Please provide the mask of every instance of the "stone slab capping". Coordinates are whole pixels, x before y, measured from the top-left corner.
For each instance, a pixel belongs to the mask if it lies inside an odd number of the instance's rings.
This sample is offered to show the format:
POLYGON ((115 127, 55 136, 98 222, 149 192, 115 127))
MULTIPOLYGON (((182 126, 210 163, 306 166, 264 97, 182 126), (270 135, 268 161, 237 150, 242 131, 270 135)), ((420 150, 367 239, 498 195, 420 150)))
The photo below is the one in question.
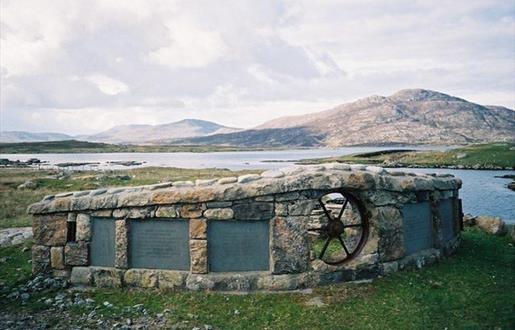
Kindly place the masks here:
POLYGON ((373 166, 333 163, 324 165, 298 166, 229 178, 161 183, 149 186, 103 189, 58 194, 31 205, 27 211, 33 216, 34 245, 32 249, 33 272, 68 278, 74 285, 94 285, 98 287, 115 287, 128 286, 193 290, 249 291, 256 290, 291 290, 313 287, 328 283, 373 278, 411 267, 420 268, 454 252, 461 242, 462 214, 459 192, 462 180, 450 175, 399 172, 373 166))

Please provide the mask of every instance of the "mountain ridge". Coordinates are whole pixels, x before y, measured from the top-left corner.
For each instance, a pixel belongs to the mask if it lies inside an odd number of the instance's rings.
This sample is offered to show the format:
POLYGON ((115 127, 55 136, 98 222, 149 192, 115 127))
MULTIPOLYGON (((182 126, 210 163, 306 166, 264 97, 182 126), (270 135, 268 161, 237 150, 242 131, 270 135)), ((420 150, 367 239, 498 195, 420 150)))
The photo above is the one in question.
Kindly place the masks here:
POLYGON ((333 147, 353 145, 394 144, 459 144, 476 142, 515 141, 515 111, 501 106, 485 106, 470 102, 464 99, 439 92, 425 89, 403 89, 389 96, 374 95, 318 112, 303 115, 280 117, 266 122, 250 130, 240 132, 238 136, 229 134, 179 140, 178 143, 203 143, 234 144, 239 144, 249 146, 254 145, 243 132, 252 131, 249 135, 257 136, 256 131, 269 130, 266 134, 273 137, 277 144, 285 133, 280 130, 302 129, 303 133, 317 137, 311 140, 309 136, 303 136, 297 144, 289 138, 288 145, 306 146, 306 141, 320 141, 310 146, 328 146, 333 147))

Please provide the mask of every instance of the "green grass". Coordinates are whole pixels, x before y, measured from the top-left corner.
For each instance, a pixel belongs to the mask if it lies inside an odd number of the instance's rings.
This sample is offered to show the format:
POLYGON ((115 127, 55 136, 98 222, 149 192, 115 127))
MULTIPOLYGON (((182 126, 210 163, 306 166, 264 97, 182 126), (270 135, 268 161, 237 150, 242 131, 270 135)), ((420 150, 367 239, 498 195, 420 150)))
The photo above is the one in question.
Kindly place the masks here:
POLYGON ((488 168, 499 167, 506 167, 515 168, 515 143, 493 143, 491 144, 477 144, 445 151, 388 151, 349 155, 337 157, 301 160, 300 163, 321 163, 338 161, 343 162, 369 164, 384 164, 395 163, 405 165, 415 165, 432 167, 437 166, 456 166, 461 165, 467 167, 472 167, 477 165, 488 168))
POLYGON ((51 170, 23 169, 0 169, 0 228, 31 226, 31 218, 27 215, 26 210, 29 205, 40 200, 46 195, 61 192, 94 189, 105 187, 145 185, 168 181, 175 181, 216 178, 261 172, 257 170, 233 171, 226 169, 194 169, 147 167, 133 169, 107 171, 103 172, 89 171, 73 171, 61 179, 48 178, 56 173, 51 170), (32 180, 36 184, 36 188, 32 189, 18 190, 18 186, 28 180, 32 180))
POLYGON ((27 244, 4 248, 0 248, 0 259, 6 258, 5 262, 0 264, 0 281, 9 286, 12 286, 16 284, 23 283, 30 279, 31 275, 31 264, 28 262, 31 258, 31 250, 30 252, 31 243, 27 243, 27 244), (25 251, 21 251, 25 248, 25 251))
MULTIPOLYGON (((210 324, 217 328, 228 329, 400 329, 513 329, 515 325, 515 249, 507 237, 496 237, 474 230, 466 230, 462 246, 454 256, 421 270, 399 272, 390 277, 379 279, 367 284, 342 283, 318 288, 307 294, 278 294, 256 293, 245 295, 233 295, 218 293, 169 292, 156 290, 114 289, 105 290, 97 289, 83 293, 100 304, 104 301, 108 301, 117 307, 111 310, 100 307, 98 312, 118 317, 122 308, 142 303, 151 313, 161 313, 165 308, 172 311, 168 316, 175 322, 189 320, 194 324, 210 324), (322 307, 307 306, 305 302, 317 296, 326 304, 322 307)), ((16 281, 10 274, 20 267, 23 276, 28 276, 29 270, 24 266, 30 255, 12 248, 0 250, 0 255, 14 256, 0 273, 0 281, 16 281)), ((14 312, 22 307, 36 313, 42 306, 29 303, 26 307, 4 300, 7 310, 14 312)), ((75 307, 74 312, 78 314, 86 311, 75 307)))
POLYGON ((28 153, 32 154, 45 153, 106 153, 129 152, 215 152, 238 151, 255 151, 277 149, 282 149, 280 148, 248 147, 244 147, 220 145, 128 145, 122 145, 71 140, 65 141, 33 142, 9 143, 0 143, 0 153, 11 154, 19 154, 28 153))

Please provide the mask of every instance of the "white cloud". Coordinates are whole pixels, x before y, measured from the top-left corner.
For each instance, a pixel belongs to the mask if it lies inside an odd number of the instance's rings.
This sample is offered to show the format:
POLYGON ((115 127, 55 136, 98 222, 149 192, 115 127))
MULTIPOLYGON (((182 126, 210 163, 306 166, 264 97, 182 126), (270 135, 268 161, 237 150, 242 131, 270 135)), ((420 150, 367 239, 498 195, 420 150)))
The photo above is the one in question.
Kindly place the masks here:
POLYGON ((101 74, 97 74, 93 75, 89 75, 84 79, 96 85, 97 88, 103 93, 109 95, 116 95, 121 93, 125 93, 129 91, 129 86, 121 81, 106 76, 101 74))
POLYGON ((148 57, 150 61, 173 68, 200 68, 212 63, 223 56, 226 48, 220 34, 216 32, 201 28, 195 24, 184 19, 176 19, 165 23, 169 33, 168 37, 169 44, 149 53, 148 57))
POLYGON ((514 2, 500 0, 460 0, 444 2, 396 0, 380 2, 369 0, 236 1, 137 0, 126 2, 114 0, 73 1, 55 0, 50 4, 36 0, 2 0, 0 15, 0 84, 1 130, 52 130, 76 133, 96 131, 120 123, 146 123, 167 122, 191 117, 212 120, 233 126, 250 127, 277 116, 299 114, 326 108, 373 94, 387 95, 401 88, 417 87, 434 89, 483 103, 515 107, 515 87, 514 2))

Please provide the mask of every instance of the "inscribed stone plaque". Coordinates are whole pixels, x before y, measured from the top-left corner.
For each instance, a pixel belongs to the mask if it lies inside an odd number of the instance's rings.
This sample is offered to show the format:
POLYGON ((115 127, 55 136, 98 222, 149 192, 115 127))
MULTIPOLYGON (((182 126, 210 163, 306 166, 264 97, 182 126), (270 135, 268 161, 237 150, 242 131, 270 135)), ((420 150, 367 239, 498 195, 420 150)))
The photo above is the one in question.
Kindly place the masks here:
POLYGON ((455 235, 454 217, 453 206, 453 199, 448 199, 440 200, 439 209, 441 220, 441 225, 443 237, 443 241, 448 241, 452 239, 455 235))
POLYGON ((403 215, 403 221, 404 239, 405 251, 407 255, 423 250, 428 249, 432 247, 432 215, 430 206, 428 202, 421 202, 423 203, 407 204, 404 206, 402 211, 403 215))
POLYGON ((210 221, 208 225, 208 251, 209 269, 213 272, 242 271, 265 271, 269 270, 269 221, 210 221))
POLYGON ((113 219, 92 218, 91 224, 92 228, 91 236, 90 253, 91 265, 93 266, 114 267, 115 257, 115 220, 113 219))
POLYGON ((129 245, 129 264, 131 268, 173 269, 174 270, 189 270, 190 266, 189 241, 189 222, 185 220, 153 220, 146 219, 142 220, 131 220, 130 224, 129 245))

